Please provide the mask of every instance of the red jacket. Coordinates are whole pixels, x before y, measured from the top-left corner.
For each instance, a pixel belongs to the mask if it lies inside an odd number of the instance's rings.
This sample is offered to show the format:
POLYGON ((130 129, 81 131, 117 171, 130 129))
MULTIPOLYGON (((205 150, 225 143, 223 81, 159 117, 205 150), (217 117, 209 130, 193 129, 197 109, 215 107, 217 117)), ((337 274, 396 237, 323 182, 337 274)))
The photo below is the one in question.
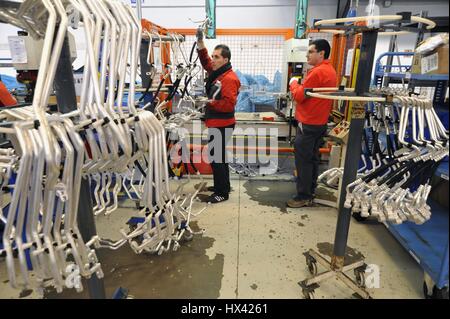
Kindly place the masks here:
POLYGON ((324 99, 306 97, 304 93, 304 88, 337 87, 337 77, 336 72, 330 64, 329 60, 324 60, 323 62, 310 70, 307 75, 303 84, 301 86, 297 81, 293 81, 290 86, 290 90, 294 99, 297 103, 295 115, 296 120, 303 124, 312 125, 322 125, 327 124, 333 101, 324 99))
MULTIPOLYGON (((237 76, 233 70, 229 70, 216 79, 222 83, 221 92, 221 99, 210 102, 207 106, 217 112, 234 112, 240 86, 240 82, 237 76)), ((208 119, 204 122, 207 127, 226 127, 235 124, 235 117, 227 119, 208 119)), ((209 73, 213 72, 212 65, 212 61, 208 54, 207 48, 205 48, 197 51, 203 68, 209 73)))

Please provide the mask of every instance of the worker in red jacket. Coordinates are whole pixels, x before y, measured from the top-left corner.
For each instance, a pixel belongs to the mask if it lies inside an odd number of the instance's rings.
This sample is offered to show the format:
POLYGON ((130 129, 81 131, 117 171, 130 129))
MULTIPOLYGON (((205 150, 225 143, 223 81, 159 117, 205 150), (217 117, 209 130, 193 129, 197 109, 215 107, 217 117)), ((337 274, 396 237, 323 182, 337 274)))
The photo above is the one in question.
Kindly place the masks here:
POLYGON ((290 79, 290 91, 296 103, 296 108, 295 117, 298 122, 297 134, 295 140, 295 160, 297 175, 297 195, 286 203, 289 207, 296 208, 308 206, 312 205, 313 200, 317 183, 318 173, 320 158, 319 149, 322 142, 322 138, 326 134, 328 118, 332 109, 332 101, 330 100, 315 98, 311 98, 305 95, 305 88, 337 87, 337 76, 335 70, 328 60, 330 53, 330 46, 327 40, 321 39, 317 39, 310 44, 307 54, 307 62, 314 67, 308 72, 303 84, 299 84, 296 78, 290 79))
POLYGON ((1 80, 1 77, 0 79, 0 107, 8 106, 12 106, 17 105, 17 100, 13 97, 4 84, 1 80))
POLYGON ((235 125, 235 120, 234 113, 240 86, 240 82, 230 63, 231 55, 230 49, 225 45, 219 45, 215 47, 211 59, 209 56, 203 40, 203 30, 198 28, 197 35, 198 54, 202 65, 209 75, 206 84, 206 93, 211 101, 206 105, 205 118, 205 124, 208 128, 209 141, 208 146, 210 154, 210 161, 213 172, 214 186, 207 188, 214 193, 209 197, 208 202, 213 203, 217 203, 228 200, 231 188, 230 184, 229 167, 225 147, 232 135, 235 125))

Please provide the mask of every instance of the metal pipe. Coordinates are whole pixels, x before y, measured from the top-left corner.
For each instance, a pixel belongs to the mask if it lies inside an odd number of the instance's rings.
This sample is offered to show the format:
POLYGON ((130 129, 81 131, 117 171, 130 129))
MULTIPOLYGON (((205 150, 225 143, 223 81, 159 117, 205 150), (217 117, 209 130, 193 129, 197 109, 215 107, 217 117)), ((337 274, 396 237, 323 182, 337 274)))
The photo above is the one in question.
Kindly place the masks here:
MULTIPOLYGON (((185 37, 183 35, 173 34, 172 35, 172 36, 161 35, 157 37, 153 37, 152 40, 152 42, 160 41, 163 42, 174 42, 175 40, 174 38, 175 36, 177 41, 183 42, 185 41, 185 37)), ((143 39, 149 41, 149 38, 147 34, 143 32, 142 37, 143 39)))
POLYGON ((141 20, 142 18, 142 5, 141 0, 137 0, 136 4, 138 5, 136 5, 137 15, 138 19, 141 20))
MULTIPOLYGON (((346 187, 356 179, 359 161, 361 153, 361 142, 365 119, 364 104, 358 105, 354 105, 351 117, 347 148, 345 159, 344 172, 341 183, 339 205, 339 212, 334 243, 334 247, 332 261, 332 269, 341 271, 344 265, 344 260, 347 244, 351 215, 351 209, 343 207, 346 197, 346 187)), ((361 57, 358 66, 355 91, 357 95, 362 95, 368 92, 371 79, 371 73, 366 70, 372 70, 374 60, 377 37, 377 31, 368 31, 363 33, 361 47, 361 57)))
MULTIPOLYGON (((66 34, 61 52, 54 81, 55 92, 59 108, 62 113, 66 113, 77 109, 76 97, 70 53, 68 38, 66 34)), ((96 230, 92 206, 89 183, 87 179, 82 179, 80 193, 78 211, 78 223, 84 241, 86 242, 96 235, 96 230)), ((103 279, 99 279, 97 276, 93 276, 87 280, 89 294, 92 299, 105 299, 105 291, 103 279)))
MULTIPOLYGON (((294 148, 288 147, 254 147, 246 146, 242 147, 238 146, 227 146, 225 149, 229 151, 259 151, 263 150, 271 152, 286 153, 295 153, 294 148)), ((190 150, 200 150, 206 146, 207 145, 191 144, 186 145, 188 146, 190 150)), ((328 154, 331 152, 331 148, 319 148, 319 153, 324 154, 328 154)))

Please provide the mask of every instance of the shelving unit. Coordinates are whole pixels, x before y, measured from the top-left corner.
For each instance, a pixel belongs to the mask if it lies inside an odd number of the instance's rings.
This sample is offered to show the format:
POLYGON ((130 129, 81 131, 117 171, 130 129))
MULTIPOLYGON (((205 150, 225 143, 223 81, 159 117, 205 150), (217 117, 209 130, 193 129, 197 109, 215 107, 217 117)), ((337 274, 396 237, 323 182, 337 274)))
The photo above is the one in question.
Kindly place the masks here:
POLYGON ((449 239, 448 235, 449 225, 449 217, 448 210, 430 199, 428 203, 432 209, 432 216, 430 220, 421 225, 417 225, 413 223, 408 222, 398 225, 384 223, 387 228, 433 280, 438 290, 448 286, 449 281, 448 277, 449 267, 449 239))

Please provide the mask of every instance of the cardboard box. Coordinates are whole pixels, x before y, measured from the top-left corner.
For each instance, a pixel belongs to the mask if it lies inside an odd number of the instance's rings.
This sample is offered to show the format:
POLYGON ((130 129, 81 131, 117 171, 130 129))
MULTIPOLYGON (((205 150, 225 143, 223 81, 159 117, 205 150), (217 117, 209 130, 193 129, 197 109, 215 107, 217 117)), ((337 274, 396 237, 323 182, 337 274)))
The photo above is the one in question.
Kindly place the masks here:
POLYGON ((414 54, 411 70, 411 74, 448 74, 449 62, 448 64, 449 56, 449 48, 448 44, 439 47, 431 52, 423 56, 419 54, 414 54))

